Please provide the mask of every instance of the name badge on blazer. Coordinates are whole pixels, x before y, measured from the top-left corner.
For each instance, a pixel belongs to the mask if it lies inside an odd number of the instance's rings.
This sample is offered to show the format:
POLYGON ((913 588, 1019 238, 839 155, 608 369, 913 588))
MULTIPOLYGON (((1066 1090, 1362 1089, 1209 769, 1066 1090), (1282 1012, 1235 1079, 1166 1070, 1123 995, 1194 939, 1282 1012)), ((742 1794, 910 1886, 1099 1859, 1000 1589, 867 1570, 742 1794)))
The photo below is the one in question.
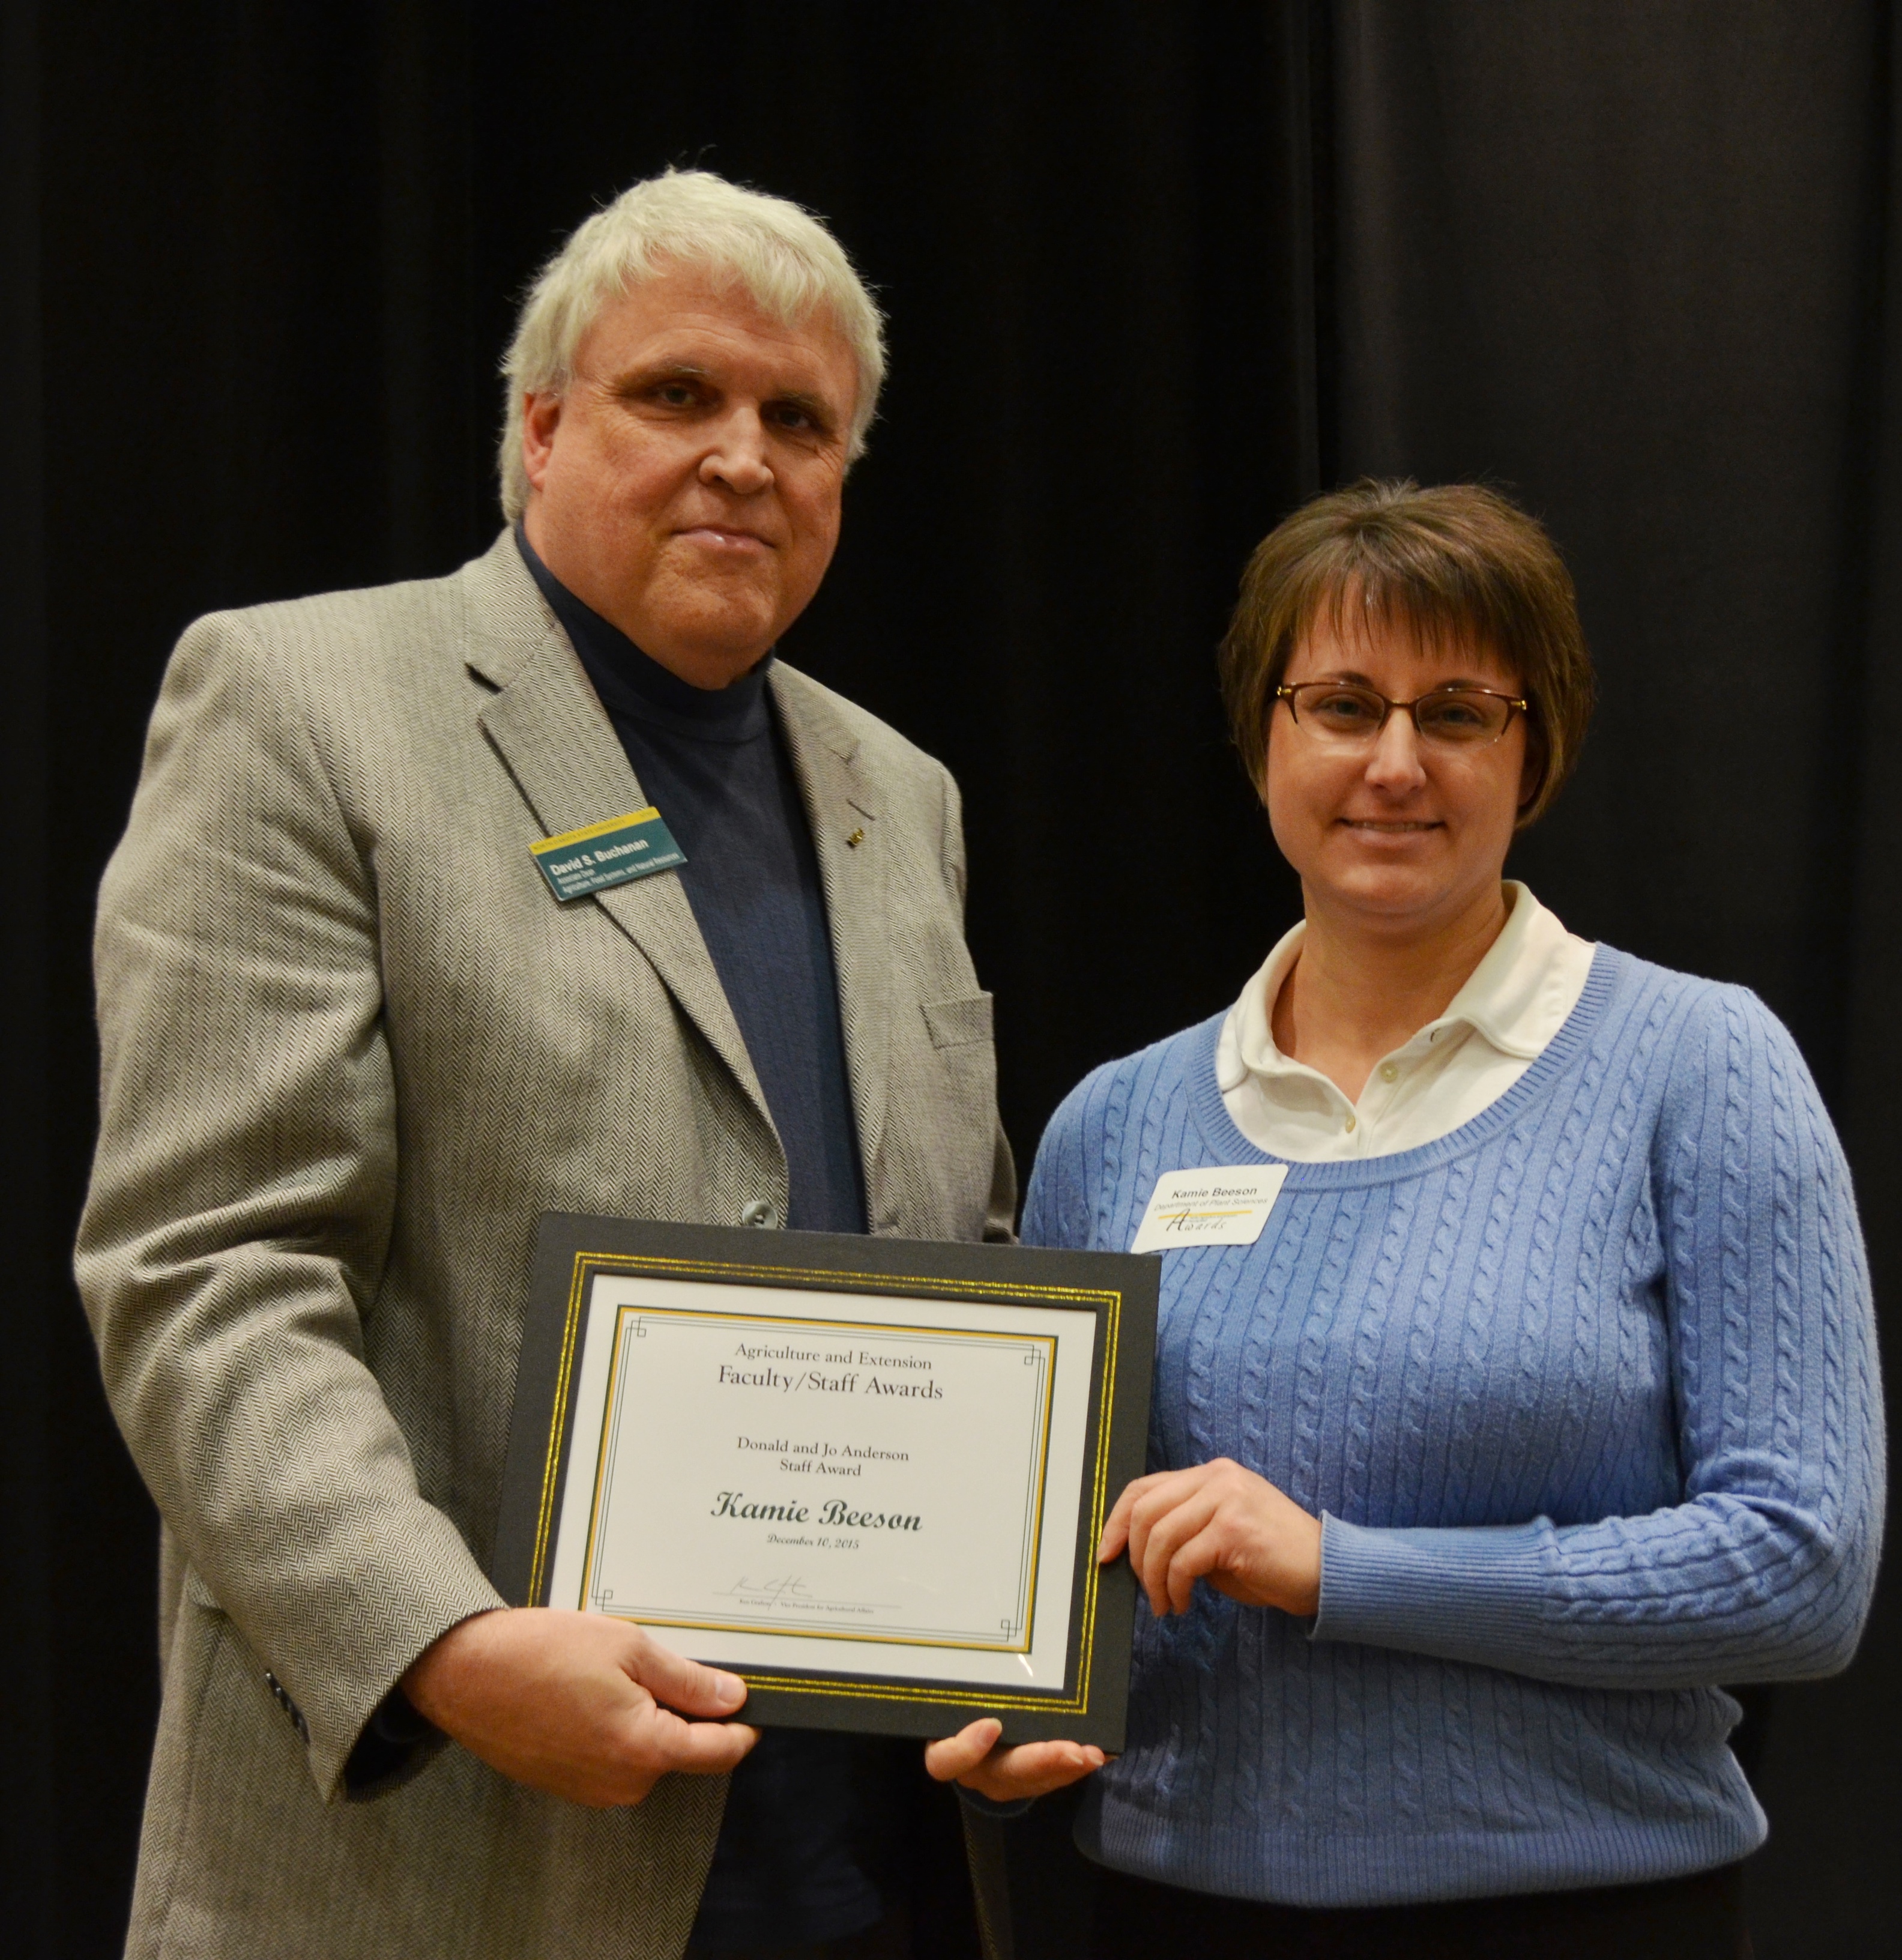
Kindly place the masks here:
POLYGON ((1288 1172, 1287 1164, 1252 1166, 1223 1166, 1166 1172, 1159 1177, 1130 1249, 1134 1253, 1159 1252, 1200 1245, 1250 1245, 1258 1240, 1288 1172))
POLYGON ((687 861, 657 807, 650 807, 545 838, 530 845, 531 855, 557 901, 565 902, 682 865, 687 861))

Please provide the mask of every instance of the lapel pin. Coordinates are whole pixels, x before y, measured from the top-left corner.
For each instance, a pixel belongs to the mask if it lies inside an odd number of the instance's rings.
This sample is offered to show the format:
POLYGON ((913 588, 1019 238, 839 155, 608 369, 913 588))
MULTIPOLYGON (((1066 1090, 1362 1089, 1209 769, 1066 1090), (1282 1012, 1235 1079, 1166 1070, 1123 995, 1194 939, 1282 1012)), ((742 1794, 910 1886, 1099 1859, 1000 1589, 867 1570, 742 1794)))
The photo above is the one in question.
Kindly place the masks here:
POLYGON ((848 848, 855 848, 863 842, 866 833, 862 826, 855 829, 844 839, 848 848))

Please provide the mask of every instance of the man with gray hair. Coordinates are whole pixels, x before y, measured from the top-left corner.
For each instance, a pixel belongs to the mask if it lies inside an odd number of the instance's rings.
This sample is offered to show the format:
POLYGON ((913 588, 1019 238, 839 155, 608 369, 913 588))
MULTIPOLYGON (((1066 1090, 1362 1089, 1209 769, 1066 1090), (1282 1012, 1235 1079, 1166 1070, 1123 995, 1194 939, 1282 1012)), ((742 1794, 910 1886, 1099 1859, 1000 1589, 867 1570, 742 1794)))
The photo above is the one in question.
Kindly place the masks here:
MULTIPOLYGON (((642 183, 580 228, 535 285, 509 355, 503 534, 451 578, 215 615, 187 630, 166 674, 128 830, 104 881, 97 948, 103 1066, 101 1135, 77 1263, 113 1408, 163 1516, 164 1689, 128 1950, 135 1955, 536 1955, 902 1950, 914 1746, 745 1726, 743 1685, 604 1616, 506 1608, 488 1576, 533 1230, 544 1211, 966 1239, 1010 1235, 1015 1179, 996 1114, 990 1015, 961 936, 965 867, 957 791, 939 764, 773 654, 824 576, 883 373, 879 316, 834 239, 797 207, 691 171, 642 183), (565 899, 542 879, 532 845, 654 807, 685 855, 676 867, 565 899)), ((934 1745, 932 1770, 1001 1796, 1064 1780, 1089 1765, 1067 1744, 987 1755, 994 1727, 934 1745)))

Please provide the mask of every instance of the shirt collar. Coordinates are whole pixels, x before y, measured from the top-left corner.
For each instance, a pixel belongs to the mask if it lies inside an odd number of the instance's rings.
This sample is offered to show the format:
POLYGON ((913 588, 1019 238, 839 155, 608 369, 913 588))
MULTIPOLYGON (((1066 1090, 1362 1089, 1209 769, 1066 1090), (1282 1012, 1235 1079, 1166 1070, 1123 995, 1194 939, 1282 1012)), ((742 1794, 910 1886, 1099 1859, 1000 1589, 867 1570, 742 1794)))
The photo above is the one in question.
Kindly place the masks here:
POLYGON ((1235 1038, 1232 1045, 1224 1041, 1217 1059, 1220 1086, 1226 1094, 1250 1075, 1284 1074, 1298 1071, 1305 1077, 1316 1073, 1283 1054, 1274 1042, 1268 1011, 1296 960, 1307 930, 1305 921, 1297 922, 1277 942, 1262 966, 1245 985, 1230 1017, 1235 1038))
POLYGON ((1566 972, 1560 958, 1570 937, 1555 915, 1540 904, 1525 884, 1507 880, 1505 887, 1511 907, 1506 927, 1434 1026, 1464 1023, 1503 1054, 1530 1061, 1543 1051, 1571 1004, 1567 996, 1553 1020, 1553 1007, 1565 994, 1566 972))
POLYGON ((661 666, 622 632, 568 590, 543 564, 518 523, 514 533, 524 563, 573 645, 599 696, 612 717, 632 721, 710 742, 736 743, 752 740, 766 731, 770 724, 765 685, 774 655, 770 651, 752 668, 723 689, 698 689, 661 666))
MULTIPOLYGON (((1468 1027, 1503 1054, 1528 1061, 1543 1052, 1576 998, 1563 955, 1572 936, 1522 882, 1507 880, 1504 887, 1510 908, 1505 928, 1442 1015, 1418 1031, 1412 1041, 1430 1040, 1436 1032, 1453 1027, 1468 1027)), ((1232 1013, 1233 1042, 1223 1042, 1218 1068, 1225 1093, 1249 1075, 1326 1078, 1279 1051, 1272 1034, 1269 1010, 1298 958, 1307 928, 1303 921, 1284 934, 1245 988, 1232 1013)))

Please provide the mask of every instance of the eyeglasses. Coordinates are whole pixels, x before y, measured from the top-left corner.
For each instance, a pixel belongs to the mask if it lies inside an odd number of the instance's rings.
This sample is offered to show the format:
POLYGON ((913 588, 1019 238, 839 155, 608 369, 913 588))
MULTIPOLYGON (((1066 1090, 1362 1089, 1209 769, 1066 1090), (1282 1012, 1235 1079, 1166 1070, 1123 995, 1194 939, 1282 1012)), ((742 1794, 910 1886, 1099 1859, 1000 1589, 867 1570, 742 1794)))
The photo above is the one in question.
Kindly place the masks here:
POLYGON ((1356 683, 1321 681, 1277 686, 1274 698, 1286 701, 1296 724, 1336 746, 1371 747, 1395 710, 1406 711, 1423 742, 1449 748, 1487 746, 1503 737, 1514 713, 1527 714, 1528 702, 1493 690, 1468 686, 1448 686, 1434 689, 1412 701, 1395 701, 1369 687, 1356 683))

